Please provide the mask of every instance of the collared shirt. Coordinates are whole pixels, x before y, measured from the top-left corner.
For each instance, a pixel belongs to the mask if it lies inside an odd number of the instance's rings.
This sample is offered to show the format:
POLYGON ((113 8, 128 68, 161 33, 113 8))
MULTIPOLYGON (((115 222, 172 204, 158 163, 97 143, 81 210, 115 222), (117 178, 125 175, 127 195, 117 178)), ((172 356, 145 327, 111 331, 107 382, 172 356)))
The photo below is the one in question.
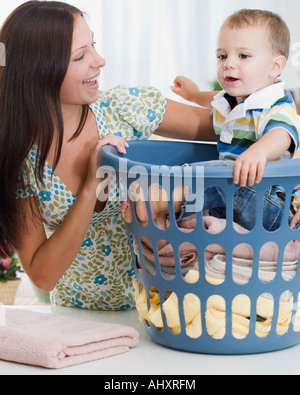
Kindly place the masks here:
POLYGON ((214 99, 212 103, 213 109, 212 113, 215 132, 217 137, 220 159, 229 159, 234 160, 256 142, 264 135, 271 130, 280 128, 286 130, 291 137, 292 143, 289 151, 282 155, 281 159, 289 159, 294 157, 299 146, 300 134, 300 122, 292 95, 285 88, 285 83, 280 81, 252 94, 248 98, 237 105, 232 110, 231 103, 235 98, 231 97, 224 91, 220 92, 214 99))

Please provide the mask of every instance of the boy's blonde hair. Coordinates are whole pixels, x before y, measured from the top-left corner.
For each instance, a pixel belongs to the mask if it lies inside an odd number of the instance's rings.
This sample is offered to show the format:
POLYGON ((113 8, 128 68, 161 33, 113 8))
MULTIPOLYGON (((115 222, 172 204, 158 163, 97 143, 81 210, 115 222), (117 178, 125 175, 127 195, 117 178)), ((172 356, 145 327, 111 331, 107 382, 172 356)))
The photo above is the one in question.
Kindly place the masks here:
POLYGON ((275 55, 284 55, 288 60, 290 49, 290 32, 288 27, 284 21, 279 15, 269 11, 264 10, 250 9, 243 9, 236 12, 227 18, 221 27, 228 27, 234 29, 238 29, 251 26, 264 26, 268 29, 269 33, 269 38, 272 49, 275 55))

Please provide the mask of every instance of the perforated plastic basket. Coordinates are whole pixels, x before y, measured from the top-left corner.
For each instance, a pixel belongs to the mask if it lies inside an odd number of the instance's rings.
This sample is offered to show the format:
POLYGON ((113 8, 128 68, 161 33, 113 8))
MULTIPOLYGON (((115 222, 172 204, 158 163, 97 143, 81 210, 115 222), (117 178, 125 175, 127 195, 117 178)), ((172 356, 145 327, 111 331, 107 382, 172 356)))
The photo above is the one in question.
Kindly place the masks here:
MULTIPOLYGON (((300 342, 299 326, 295 326, 299 317, 298 304, 300 289, 299 269, 292 280, 288 281, 282 277, 284 251, 288 243, 294 240, 300 240, 300 230, 291 230, 288 223, 289 204, 286 204, 284 216, 280 228, 272 232, 266 231, 262 225, 263 197, 270 186, 281 185, 286 193, 286 202, 290 201, 293 188, 300 183, 300 159, 267 164, 262 182, 254 187, 257 193, 257 216, 255 226, 250 232, 243 234, 236 231, 233 226, 233 198, 239 187, 232 183, 233 170, 229 167, 221 168, 206 168, 204 174, 204 187, 217 186, 223 190, 226 196, 226 228, 221 233, 215 234, 210 233, 203 227, 203 211, 196 212, 197 226, 192 232, 184 233, 177 226, 171 197, 176 183, 170 168, 188 163, 218 159, 216 145, 173 142, 139 141, 130 143, 126 155, 119 155, 114 147, 108 146, 103 148, 99 165, 115 171, 124 188, 128 188, 133 181, 146 182, 150 185, 154 182, 163 186, 166 177, 170 182, 169 200, 170 224, 167 230, 160 230, 151 219, 150 202, 146 202, 149 219, 148 226, 142 226, 133 214, 133 222, 127 225, 129 241, 136 240, 136 246, 131 242, 132 255, 140 293, 144 288, 147 299, 148 312, 151 307, 150 293, 154 290, 160 297, 160 309, 162 324, 159 328, 145 319, 145 328, 152 339, 161 344, 173 348, 193 352, 217 354, 243 354, 267 352, 287 348, 300 342), (220 285, 214 285, 207 281, 205 261, 205 248, 214 244, 222 246, 226 251, 226 280, 220 285), (253 248, 253 264, 251 280, 241 286, 233 279, 232 258, 234 249, 243 242, 253 248), (200 279, 195 283, 191 284, 186 281, 180 266, 179 252, 183 242, 188 242, 197 247, 200 279), (277 268, 274 280, 267 283, 262 282, 259 277, 260 254, 261 248, 269 242, 275 242, 279 249, 277 268), (247 298, 250 317, 246 336, 237 336, 233 330, 233 302, 238 295, 247 298), (207 314, 210 298, 216 296, 225 302, 225 312, 218 311, 223 327, 221 338, 215 338, 208 330, 207 314), (176 274, 174 279, 167 279, 162 273, 157 247, 159 240, 166 240, 173 246, 176 274), (192 294, 200 303, 199 320, 192 323, 201 326, 200 335, 195 338, 188 335, 186 313, 184 305, 185 296, 192 294), (257 335, 257 322, 264 324, 265 317, 258 317, 258 299, 266 294, 272 295, 273 313, 271 321, 271 329, 262 337, 257 335), (162 307, 166 296, 173 292, 177 297, 178 303, 177 317, 180 321, 180 328, 174 333, 162 307), (142 238, 148 238, 154 247, 156 274, 150 274, 145 265, 146 259, 142 254, 141 243, 142 238), (281 297, 286 291, 290 291, 292 308, 286 312, 284 333, 279 334, 278 327, 281 297)), ((194 184, 197 173, 194 167, 191 178, 194 184)))

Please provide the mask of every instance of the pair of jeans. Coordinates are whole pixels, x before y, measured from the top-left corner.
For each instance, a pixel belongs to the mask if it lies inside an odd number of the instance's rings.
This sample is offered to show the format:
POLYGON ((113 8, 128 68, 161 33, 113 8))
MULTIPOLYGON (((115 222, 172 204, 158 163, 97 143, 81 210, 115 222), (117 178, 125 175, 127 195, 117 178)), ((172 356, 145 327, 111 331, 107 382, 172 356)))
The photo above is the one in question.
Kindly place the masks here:
MULTIPOLYGON (((247 186, 238 190, 234 196, 233 209, 233 221, 248 230, 252 230, 256 223, 257 192, 252 188, 247 186)), ((276 231, 281 225, 284 212, 284 202, 278 197, 278 192, 284 193, 279 186, 269 187, 264 196, 263 207, 263 216, 262 220, 264 229, 268 231, 276 231)), ((204 210, 208 210, 210 215, 219 218, 226 218, 226 198, 223 191, 217 187, 210 187, 206 189, 204 196, 204 210)))
MULTIPOLYGON (((256 221, 257 193, 253 188, 247 186, 238 190, 234 196, 233 209, 233 221, 248 230, 252 230, 255 225, 256 221)), ((263 227, 268 231, 274 231, 280 227, 284 212, 284 199, 282 199, 282 195, 285 195, 284 190, 279 186, 274 186, 265 192, 263 206, 263 227), (281 199, 279 196, 278 193, 281 193, 281 199)), ((223 190, 216 186, 212 186, 207 188, 204 193, 204 205, 203 210, 208 210, 210 215, 219 218, 226 219, 226 197, 223 190)), ((234 162, 230 161, 217 160, 217 161, 200 162, 192 165, 208 167, 215 166, 213 167, 232 166, 234 162)))

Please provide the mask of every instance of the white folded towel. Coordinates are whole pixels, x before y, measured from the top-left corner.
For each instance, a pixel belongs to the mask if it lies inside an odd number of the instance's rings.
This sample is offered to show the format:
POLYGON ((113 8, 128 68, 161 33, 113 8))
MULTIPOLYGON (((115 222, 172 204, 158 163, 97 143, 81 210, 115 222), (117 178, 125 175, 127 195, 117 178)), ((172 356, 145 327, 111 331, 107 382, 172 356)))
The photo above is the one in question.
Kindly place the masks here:
MULTIPOLYGON (((232 267, 233 279, 237 284, 244 285, 248 283, 252 277, 253 265, 253 261, 245 259, 232 257, 232 267)), ((225 281, 226 271, 226 255, 216 255, 210 260, 206 261, 206 275, 215 279, 221 280, 225 281)), ((262 282, 267 283, 273 281, 275 277, 277 269, 277 262, 259 261, 259 278, 262 282)), ((298 261, 292 262, 284 262, 282 268, 282 277, 287 281, 291 281, 297 273, 298 261)))

